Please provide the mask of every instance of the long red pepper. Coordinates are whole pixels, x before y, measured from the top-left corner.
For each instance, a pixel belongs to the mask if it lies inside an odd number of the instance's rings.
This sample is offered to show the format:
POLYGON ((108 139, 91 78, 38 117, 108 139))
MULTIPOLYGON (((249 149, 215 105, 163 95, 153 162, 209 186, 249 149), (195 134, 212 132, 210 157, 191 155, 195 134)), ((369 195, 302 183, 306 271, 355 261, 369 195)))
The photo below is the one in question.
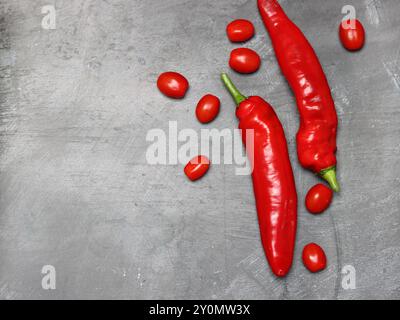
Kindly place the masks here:
POLYGON ((292 169, 289 158, 286 139, 282 125, 272 107, 260 97, 254 96, 247 98, 238 91, 226 74, 222 74, 221 78, 237 104, 236 115, 239 119, 239 127, 242 131, 242 141, 246 145, 246 130, 254 130, 254 144, 252 148, 246 147, 248 156, 252 165, 252 178, 260 229, 261 238, 265 253, 272 270, 276 275, 282 277, 286 275, 290 269, 292 262, 295 242, 297 219, 297 196, 292 169))
POLYGON ((276 0, 258 0, 258 6, 264 23, 271 38, 278 62, 284 75, 295 94, 298 108, 300 113, 300 126, 297 136, 297 147, 298 157, 302 166, 318 174, 329 183, 333 191, 339 191, 339 185, 336 179, 336 140, 338 120, 329 85, 320 63, 313 49, 301 31, 286 15, 276 0))

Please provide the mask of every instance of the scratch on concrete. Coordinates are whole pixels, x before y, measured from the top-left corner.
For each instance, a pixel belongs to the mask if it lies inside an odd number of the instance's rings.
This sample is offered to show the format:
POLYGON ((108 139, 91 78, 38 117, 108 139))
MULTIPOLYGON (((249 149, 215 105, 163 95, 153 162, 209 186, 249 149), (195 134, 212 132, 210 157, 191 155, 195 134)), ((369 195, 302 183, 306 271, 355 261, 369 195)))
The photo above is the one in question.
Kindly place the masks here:
POLYGON ((365 1, 366 7, 366 16, 368 20, 371 25, 378 26, 383 19, 384 18, 382 12, 382 4, 381 0, 367 0, 365 1))
POLYGON ((397 58, 396 60, 388 61, 383 61, 383 66, 387 73, 390 77, 393 83, 396 87, 398 89, 400 89, 400 72, 399 61, 397 58))

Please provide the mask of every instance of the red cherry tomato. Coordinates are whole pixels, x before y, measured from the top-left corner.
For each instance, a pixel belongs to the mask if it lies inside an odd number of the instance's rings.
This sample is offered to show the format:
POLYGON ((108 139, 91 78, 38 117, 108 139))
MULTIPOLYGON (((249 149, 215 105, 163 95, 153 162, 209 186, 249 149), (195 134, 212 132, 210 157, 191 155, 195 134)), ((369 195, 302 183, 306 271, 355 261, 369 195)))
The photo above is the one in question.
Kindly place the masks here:
POLYGON ((249 21, 244 19, 237 19, 228 24, 226 31, 228 37, 231 42, 244 42, 250 39, 254 36, 255 30, 254 26, 253 26, 252 22, 249 21))
POLYGON ((184 172, 188 178, 192 181, 198 180, 199 179, 206 174, 210 166, 210 162, 208 158, 204 156, 200 155, 199 155, 190 160, 188 164, 184 167, 184 172))
POLYGON ((303 262, 306 268, 310 271, 314 273, 322 270, 325 269, 327 262, 326 256, 322 248, 318 245, 314 243, 310 243, 305 246, 303 250, 302 257, 303 262))
POLYGON ((256 72, 260 68, 261 60, 257 52, 247 48, 237 48, 232 51, 230 57, 229 64, 232 69, 240 73, 248 74, 256 72))
POLYGON ((317 184, 310 189, 307 194, 305 200, 305 205, 309 212, 316 214, 321 213, 327 209, 331 203, 333 195, 333 191, 325 185, 321 184, 317 184))
POLYGON ((157 85, 160 91, 165 95, 171 98, 180 99, 184 97, 189 87, 189 84, 186 78, 182 75, 176 72, 165 72, 160 75, 157 81, 157 85))
POLYGON ((196 116, 198 120, 202 123, 208 123, 215 119, 219 112, 220 106, 220 102, 219 98, 213 95, 209 94, 208 94, 203 97, 200 100, 197 105, 196 110, 196 116))
POLYGON ((342 44, 347 50, 351 51, 355 51, 359 50, 364 46, 365 40, 365 31, 363 26, 359 20, 348 20, 341 23, 339 29, 339 36, 342 44), (353 24, 353 28, 351 27, 353 24))

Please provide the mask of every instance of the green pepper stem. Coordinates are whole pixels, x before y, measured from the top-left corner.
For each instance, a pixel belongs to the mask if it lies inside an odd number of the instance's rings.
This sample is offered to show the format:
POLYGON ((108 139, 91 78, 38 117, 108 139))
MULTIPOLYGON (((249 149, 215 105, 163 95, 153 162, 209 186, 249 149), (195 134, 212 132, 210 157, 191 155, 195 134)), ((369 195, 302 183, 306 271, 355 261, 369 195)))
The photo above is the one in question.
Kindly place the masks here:
POLYGON ((319 174, 322 178, 328 182, 333 191, 338 192, 340 191, 340 187, 337 180, 336 175, 336 167, 331 167, 321 171, 319 174))
POLYGON ((240 92, 235 86, 232 81, 226 73, 222 73, 221 75, 221 79, 233 98, 236 104, 238 105, 242 102, 248 98, 240 93, 240 92))

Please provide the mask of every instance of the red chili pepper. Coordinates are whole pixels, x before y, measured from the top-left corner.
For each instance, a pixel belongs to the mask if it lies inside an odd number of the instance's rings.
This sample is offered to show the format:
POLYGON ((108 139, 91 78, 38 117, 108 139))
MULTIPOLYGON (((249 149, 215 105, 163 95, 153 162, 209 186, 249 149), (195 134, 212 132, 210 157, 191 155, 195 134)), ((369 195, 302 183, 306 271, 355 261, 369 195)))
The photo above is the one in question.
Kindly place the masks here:
POLYGON ((357 20, 348 20, 341 23, 339 29, 339 36, 342 44, 347 50, 351 51, 355 51, 360 50, 364 46, 365 40, 365 31, 363 26, 360 21, 356 19, 357 20))
POLYGON ((250 21, 243 19, 237 19, 228 24, 226 31, 228 37, 231 42, 244 42, 250 39, 254 36, 255 30, 254 26, 253 25, 250 21))
POLYGON ((176 72, 165 72, 160 74, 157 81, 157 85, 160 91, 165 95, 171 98, 180 99, 184 97, 189 87, 189 83, 187 79, 182 75, 176 72))
POLYGON ((306 245, 303 249, 302 258, 304 264, 308 270, 314 273, 322 270, 326 268, 327 261, 325 253, 323 249, 318 245, 314 243, 311 243, 306 245))
POLYGON ((329 183, 333 191, 339 191, 339 186, 336 179, 336 140, 338 120, 329 85, 320 63, 313 49, 301 31, 286 15, 276 0, 258 0, 258 5, 262 18, 271 38, 278 62, 284 75, 295 94, 300 115, 300 126, 297 136, 297 151, 299 160, 302 166, 318 174, 329 183))
POLYGON ((229 62, 230 67, 237 72, 245 74, 249 74, 255 72, 260 68, 261 60, 258 54, 254 50, 246 48, 237 48, 231 51, 229 62))
POLYGON ((218 114, 220 109, 220 102, 219 98, 213 95, 209 94, 206 94, 208 95, 203 96, 199 101, 196 108, 196 116, 198 120, 202 123, 208 123, 214 120, 218 114))
POLYGON ((306 207, 310 213, 317 214, 321 213, 327 209, 331 203, 333 195, 333 191, 325 185, 321 184, 317 184, 311 188, 308 192, 306 196, 305 203, 306 207))
POLYGON ((237 104, 236 115, 239 119, 239 127, 242 131, 242 138, 247 150, 248 156, 252 165, 252 173, 253 185, 263 247, 272 270, 277 276, 282 277, 288 273, 292 263, 295 241, 297 217, 297 196, 292 169, 289 158, 286 139, 282 125, 272 107, 260 97, 254 96, 247 98, 238 91, 226 74, 222 74, 222 80, 237 104), (246 145, 246 130, 254 130, 254 146, 246 145))
POLYGON ((204 156, 200 155, 199 155, 190 160, 188 164, 184 167, 184 172, 188 178, 192 181, 198 180, 199 179, 205 175, 209 169, 210 165, 210 162, 208 158, 204 156))

